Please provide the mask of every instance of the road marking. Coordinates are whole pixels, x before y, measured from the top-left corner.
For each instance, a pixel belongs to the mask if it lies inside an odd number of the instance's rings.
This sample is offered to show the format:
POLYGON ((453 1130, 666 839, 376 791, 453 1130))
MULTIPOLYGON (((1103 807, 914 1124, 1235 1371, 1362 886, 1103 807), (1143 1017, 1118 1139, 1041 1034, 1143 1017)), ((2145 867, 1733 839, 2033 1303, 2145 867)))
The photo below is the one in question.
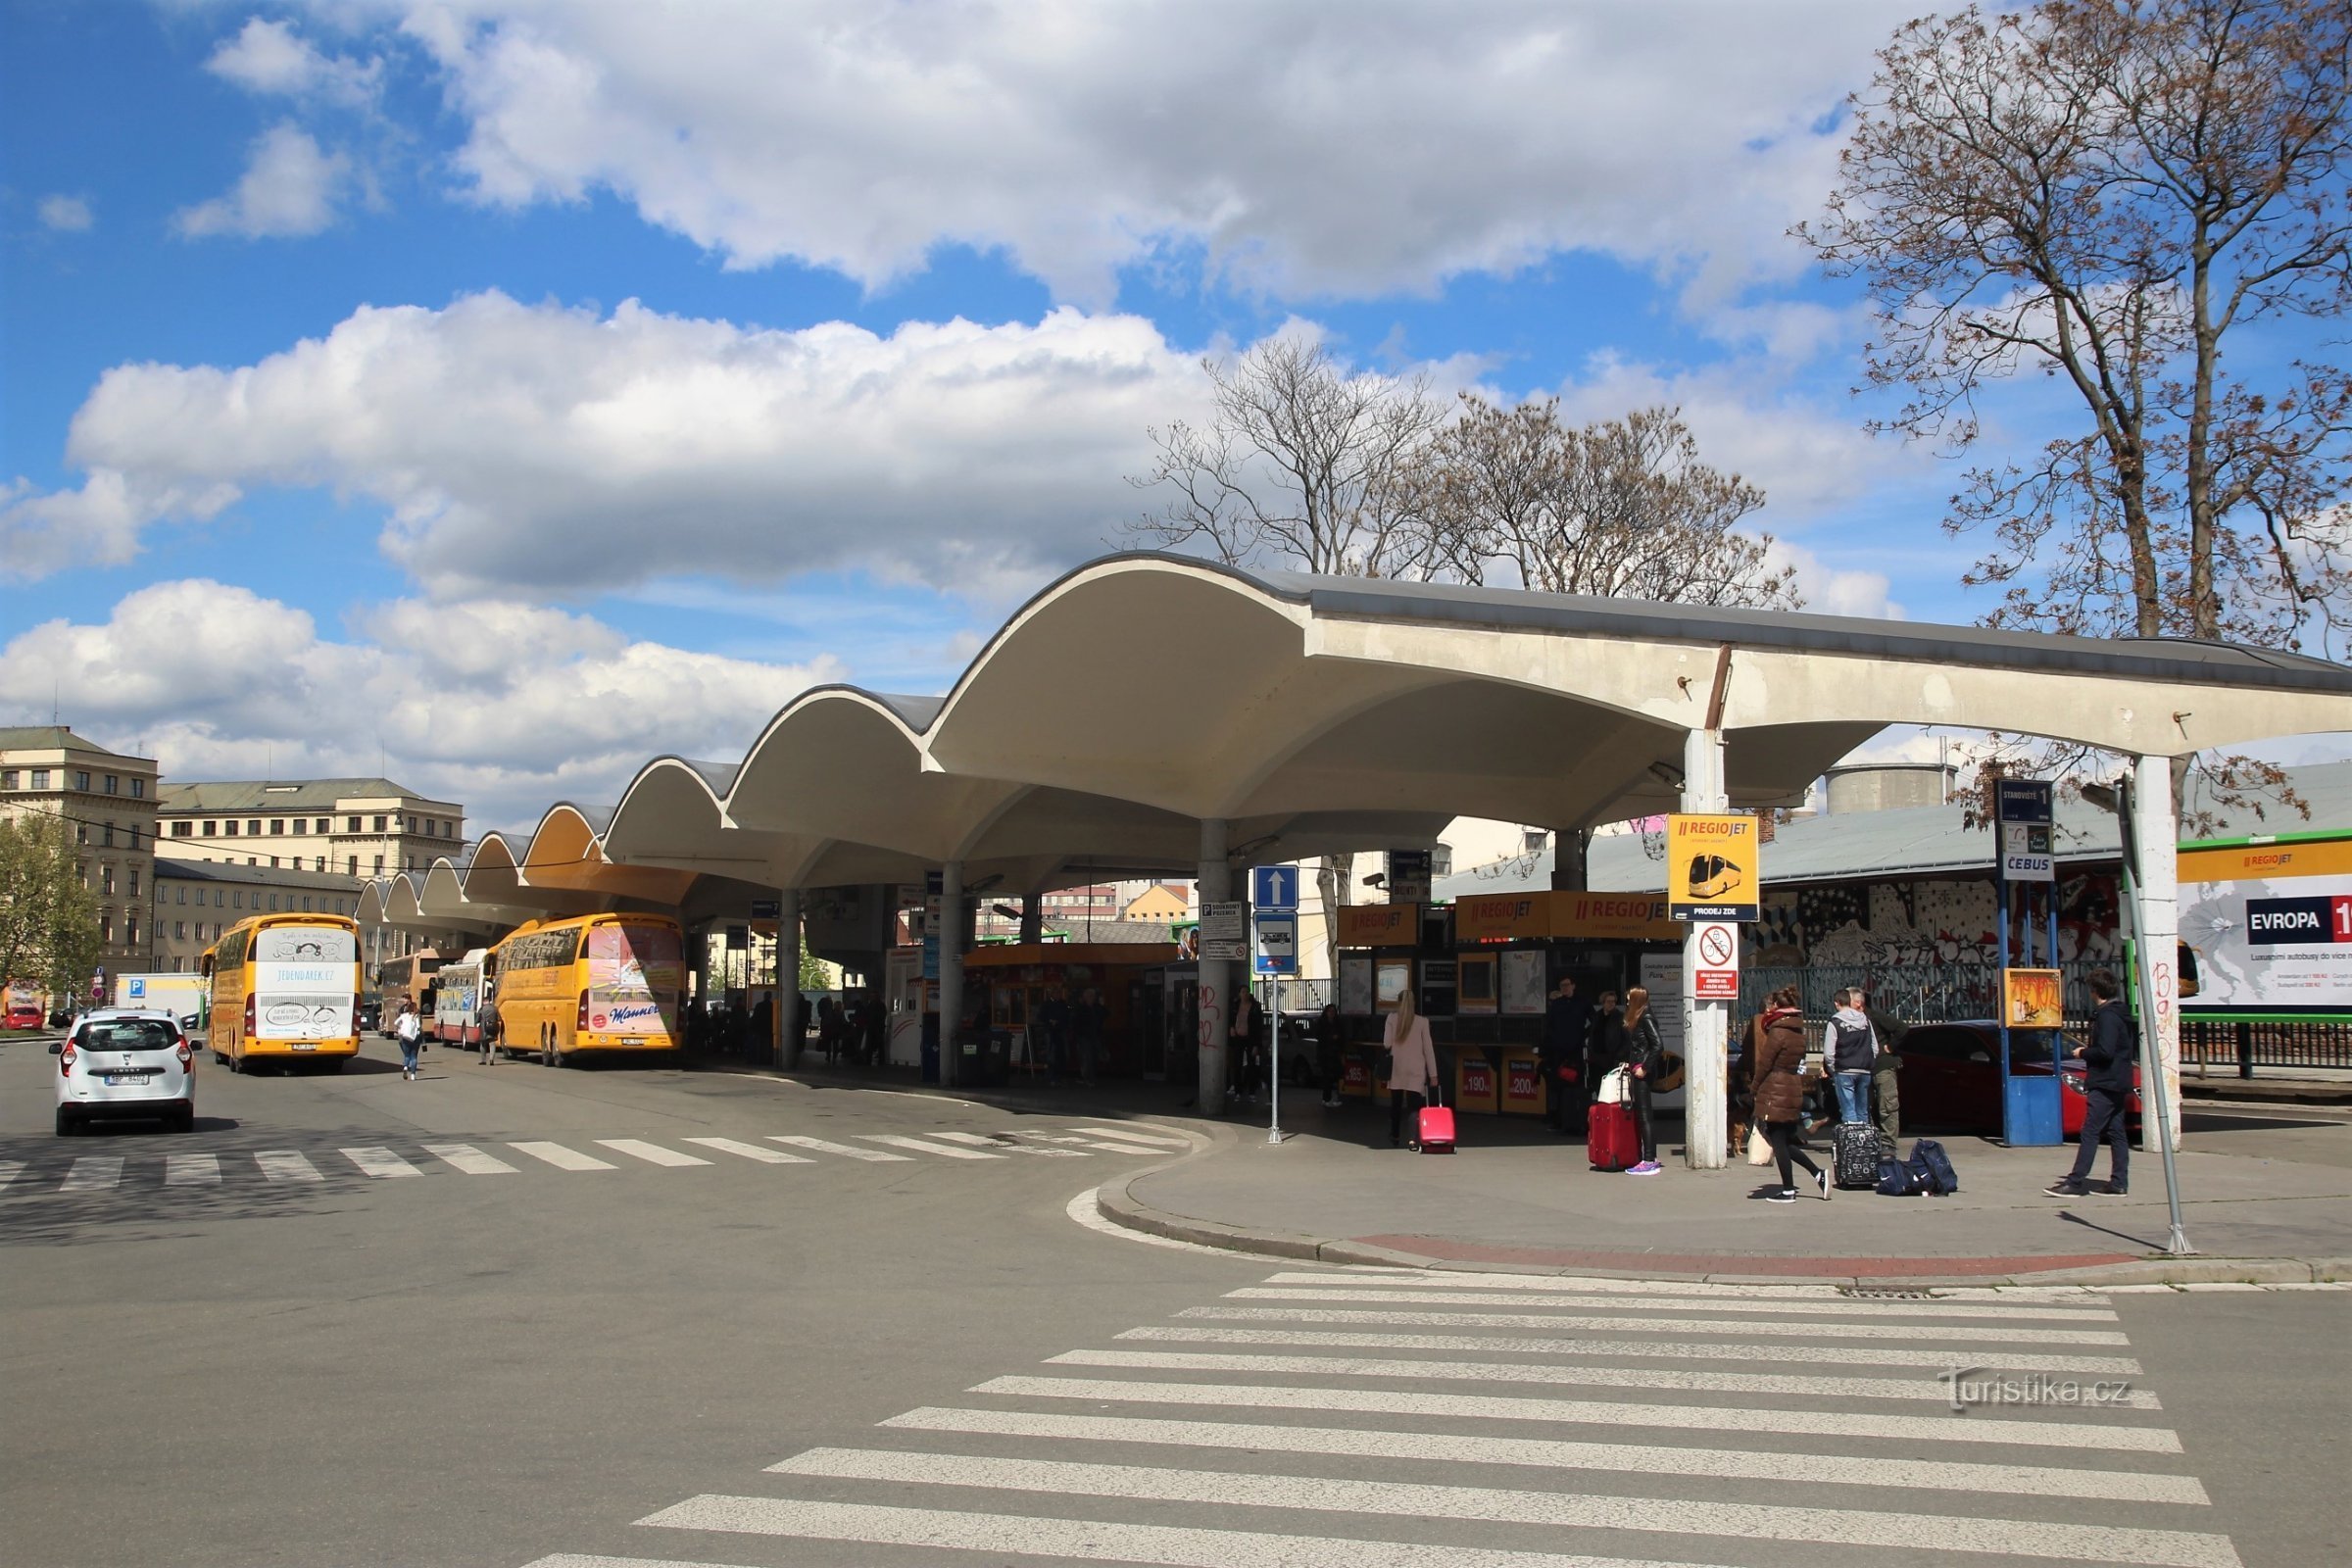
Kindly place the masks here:
POLYGON ((756 1161, 770 1164, 799 1163, 813 1163, 805 1156, 766 1149, 754 1145, 720 1137, 692 1137, 683 1141, 756 1161))
POLYGON ((866 1161, 906 1161, 911 1159, 909 1155, 879 1151, 862 1149, 805 1135, 770 1135, 768 1141, 788 1144, 821 1152, 830 1153, 866 1161))
POLYGON ((1976 1443, 2180 1453, 2178 1435, 2169 1429, 2113 1423, 1959 1419, 1931 1422, 1916 1417, 1699 1405, 1650 1405, 1621 1402, 1315 1388, 1272 1385, 1205 1384, 1006 1376, 980 1383, 966 1392, 1037 1397, 1129 1402, 1352 1411, 1384 1415, 1435 1416, 1714 1430, 1734 1426, 1745 1433, 1765 1432, 1919 1442, 1976 1443))
POLYGON ((640 1140, 630 1139, 600 1139, 594 1141, 601 1146, 662 1167, 709 1166, 710 1161, 640 1140))
MULTIPOLYGON (((1880 1379, 1690 1371, 1665 1369, 1322 1356, 1083 1349, 1049 1357, 1045 1364, 1132 1367, 1482 1382, 1652 1388, 1847 1398, 1888 1398, 1948 1403, 1949 1385, 1935 1379, 1880 1379)), ((2131 1390, 2111 1407, 2162 1409, 2152 1391, 2131 1390)))
MULTIPOLYGON (((639 1524, 852 1543, 955 1549, 1007 1557, 1021 1555, 1154 1565, 1158 1568, 1232 1568, 1241 1563, 1272 1568, 1695 1568, 1653 1560, 1389 1543, 1354 1539, 1030 1517, 874 1505, 703 1496, 639 1520, 639 1524)), ((650 1560, 559 1556, 540 1559, 526 1568, 719 1568, 709 1564, 669 1564, 650 1560)))
MULTIPOLYGON (((1192 1344, 1270 1345, 1497 1353, 1510 1352, 1566 1356, 1653 1357, 1752 1362, 1760 1352, 1752 1346, 1715 1342, 1575 1340, 1466 1335, 1426 1335, 1299 1330, 1226 1329, 1184 1326, 1150 1326, 1123 1331, 1116 1339, 1192 1344)), ((2132 1357, 2079 1355, 2050 1356, 2003 1351, 1999 1357, 2002 1370, 2107 1376, 2141 1374, 2142 1366, 2132 1357)), ((1951 1351, 1877 1346, 1840 1346, 1835 1353, 1839 1364, 1950 1368, 1956 1360, 1951 1351)))
POLYGON ((608 1170, 617 1168, 610 1163, 552 1142, 512 1142, 509 1146, 520 1152, 565 1170, 608 1170))
POLYGON ((869 1134, 857 1136, 866 1141, 947 1157, 970 1160, 979 1160, 1003 1158, 1004 1154, 959 1148, 953 1145, 932 1143, 919 1138, 894 1134, 869 1134))
POLYGON ((4 1190, 14 1185, 25 1168, 25 1163, 22 1161, 0 1161, 0 1190, 4 1190))
POLYGON ((266 1178, 271 1181, 321 1182, 324 1178, 306 1156, 296 1151, 264 1151, 255 1152, 254 1159, 266 1178))
POLYGON ((386 1147, 344 1148, 340 1152, 368 1176, 381 1178, 414 1177, 421 1176, 423 1172, 386 1147))
POLYGON ((1079 1151, 1065 1148, 1040 1148, 1011 1141, 1010 1135, 989 1136, 967 1132, 935 1130, 930 1136, 940 1140, 996 1151, 1002 1153, 1053 1157, 1093 1157, 1079 1151))
POLYGON ((59 1192, 100 1191, 113 1189, 120 1182, 125 1161, 122 1156, 81 1156, 74 1161, 69 1173, 59 1188, 59 1192))
POLYGON ((1235 1255, 1229 1250, 1133 1229, 1102 1217, 1100 1206, 1100 1187, 1083 1191, 1065 1205, 1065 1216, 1086 1228, 1126 1242, 1223 1257, 1230 1261, 1235 1255))
POLYGON ((1192 1147, 1190 1140, 1177 1136, 1132 1131, 1125 1128, 1079 1124, 1073 1127, 1074 1131, 1093 1138, 1107 1138, 1165 1148, 1186 1149, 1192 1147))
POLYGON ((1421 1312, 1274 1307, 1195 1307, 1178 1312, 1179 1317, 1216 1320, 1415 1325, 1436 1327, 1480 1326, 1631 1332, 1717 1333, 1740 1336, 1914 1340, 2046 1345, 2123 1346, 2129 1342, 2119 1331, 2068 1330, 2022 1324, 2015 1328, 1929 1325, 1891 1325, 1751 1320, 1713 1322, 1686 1319, 1660 1322, 1636 1316, 1614 1317, 1544 1314, 1421 1312))
MULTIPOLYGON (((1507 1274, 1350 1265, 1331 1271, 1283 1271, 1267 1276, 1263 1284, 1352 1285, 1391 1283, 1424 1289, 1492 1290, 1696 1296, 1803 1300, 1853 1300, 1838 1286, 1810 1284, 1744 1284, 1734 1286, 1696 1282, 1540 1274, 1507 1274)), ((2082 1307, 2109 1307, 2109 1290, 2163 1290, 2171 1287, 2125 1287, 2106 1290, 2081 1286, 1938 1287, 1929 1302, 2032 1303, 2082 1307)))
POLYGON ((2192 1476, 1962 1462, 1935 1462, 1682 1446, 1623 1445, 1232 1422, 1163 1420, 923 1406, 878 1424, 885 1428, 1053 1440, 1316 1454, 1449 1463, 1749 1479, 2034 1495, 2190 1505, 2210 1504, 2204 1487, 2192 1476))
POLYGON ((1260 1286, 1227 1292, 1225 1299, 1354 1302, 1392 1301, 1422 1304, 1583 1307, 1603 1310, 1684 1313, 1784 1313, 1943 1319, 2047 1320, 2082 1323, 2117 1321, 2117 1314, 2110 1308, 2088 1310, 1967 1303, 1862 1301, 1839 1298, 1802 1300, 1742 1298, 1729 1291, 1714 1298, 1584 1293, 1512 1294, 1393 1288, 1358 1289, 1260 1286))
POLYGON ((423 1146, 427 1152, 467 1175, 519 1174, 515 1167, 469 1145, 462 1144, 434 1144, 423 1146))
POLYGON ((167 1153, 166 1158, 166 1185, 218 1185, 221 1179, 218 1156, 210 1153, 167 1153))
MULTIPOLYGON (((1502 1522, 1562 1528, 1649 1532, 1912 1549, 1920 1544, 1921 1522, 1907 1510, 1895 1513, 1754 1503, 1720 1503, 1657 1496, 1553 1494, 1526 1490, 1214 1471, 1183 1471, 1129 1465, 818 1446, 769 1469, 808 1477, 1112 1498, 1396 1517, 1502 1522)), ((2228 1538, 2215 1533, 1936 1515, 1933 1527, 1937 1549, 2180 1568, 2239 1568, 2239 1558, 2228 1538)), ((770 1499, 725 1498, 721 1509, 746 1508, 756 1519, 770 1499)), ((680 1506, 691 1509, 714 1500, 707 1496, 680 1506)))

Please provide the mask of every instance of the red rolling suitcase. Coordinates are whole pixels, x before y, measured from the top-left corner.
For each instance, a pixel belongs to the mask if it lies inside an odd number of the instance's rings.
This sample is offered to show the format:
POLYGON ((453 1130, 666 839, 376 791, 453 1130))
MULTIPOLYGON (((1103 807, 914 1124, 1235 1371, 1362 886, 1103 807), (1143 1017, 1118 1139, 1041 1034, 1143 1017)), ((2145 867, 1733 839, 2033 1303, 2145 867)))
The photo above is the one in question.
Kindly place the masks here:
POLYGON ((1593 1170, 1621 1171, 1638 1162, 1641 1157, 1636 1126, 1629 1107, 1620 1103, 1601 1102, 1591 1106, 1588 1141, 1589 1161, 1593 1170))
POLYGON ((1420 1152, 1453 1152, 1455 1149, 1455 1119, 1453 1110, 1437 1102, 1434 1083, 1431 1102, 1417 1111, 1416 1142, 1420 1152))

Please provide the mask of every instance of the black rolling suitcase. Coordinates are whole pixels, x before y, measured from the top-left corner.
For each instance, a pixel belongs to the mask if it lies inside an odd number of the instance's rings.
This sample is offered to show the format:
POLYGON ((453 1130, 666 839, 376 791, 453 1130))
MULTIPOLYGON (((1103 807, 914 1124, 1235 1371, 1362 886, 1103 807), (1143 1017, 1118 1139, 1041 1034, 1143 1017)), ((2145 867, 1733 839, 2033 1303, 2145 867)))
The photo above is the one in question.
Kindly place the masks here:
POLYGON ((1874 1190, 1881 1178, 1880 1163, 1886 1151, 1876 1128, 1869 1123, 1845 1122, 1837 1126, 1833 1138, 1833 1181, 1838 1188, 1848 1190, 1874 1190))

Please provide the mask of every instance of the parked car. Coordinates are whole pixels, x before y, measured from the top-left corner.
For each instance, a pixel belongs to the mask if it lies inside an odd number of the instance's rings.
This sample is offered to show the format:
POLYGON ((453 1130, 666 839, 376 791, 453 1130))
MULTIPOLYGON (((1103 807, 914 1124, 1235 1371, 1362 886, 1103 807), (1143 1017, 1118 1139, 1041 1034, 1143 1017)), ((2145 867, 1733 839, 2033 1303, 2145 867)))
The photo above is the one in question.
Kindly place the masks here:
POLYGON ((194 1131, 194 1061, 190 1044, 177 1016, 166 1009, 106 1008, 83 1014, 66 1039, 49 1048, 60 1058, 56 1084, 56 1134, 68 1137, 97 1119, 157 1119, 179 1133, 194 1131))
POLYGON ((378 997, 362 997, 358 1003, 355 1018, 355 1028, 359 1030, 377 1029, 381 1024, 381 1003, 378 997))
MULTIPOLYGON (((1908 1031, 1898 1049, 1901 1118, 1905 1126, 1998 1136, 2003 1126, 1998 1025, 1988 1019, 1916 1025, 1908 1031)), ((2061 1130, 2067 1138, 2080 1136, 2086 1107, 2082 1061, 2069 1054, 2075 1043, 2057 1031, 2012 1030, 2011 1064, 2018 1075, 2049 1074, 2053 1048, 2059 1054, 2061 1130)), ((2132 1097, 2126 1112, 2135 1137, 2139 1113, 2138 1071, 2134 1066, 2132 1097)))

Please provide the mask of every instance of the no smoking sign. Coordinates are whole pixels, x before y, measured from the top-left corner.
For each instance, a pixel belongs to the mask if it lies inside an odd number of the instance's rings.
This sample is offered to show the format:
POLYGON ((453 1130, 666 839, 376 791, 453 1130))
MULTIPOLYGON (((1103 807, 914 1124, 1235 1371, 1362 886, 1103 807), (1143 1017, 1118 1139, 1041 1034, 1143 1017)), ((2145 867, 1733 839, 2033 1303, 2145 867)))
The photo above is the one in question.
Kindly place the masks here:
POLYGON ((1739 934, 1736 926, 1727 922, 1701 922, 1692 927, 1695 938, 1694 997, 1712 1000, 1737 999, 1739 992, 1739 934))

